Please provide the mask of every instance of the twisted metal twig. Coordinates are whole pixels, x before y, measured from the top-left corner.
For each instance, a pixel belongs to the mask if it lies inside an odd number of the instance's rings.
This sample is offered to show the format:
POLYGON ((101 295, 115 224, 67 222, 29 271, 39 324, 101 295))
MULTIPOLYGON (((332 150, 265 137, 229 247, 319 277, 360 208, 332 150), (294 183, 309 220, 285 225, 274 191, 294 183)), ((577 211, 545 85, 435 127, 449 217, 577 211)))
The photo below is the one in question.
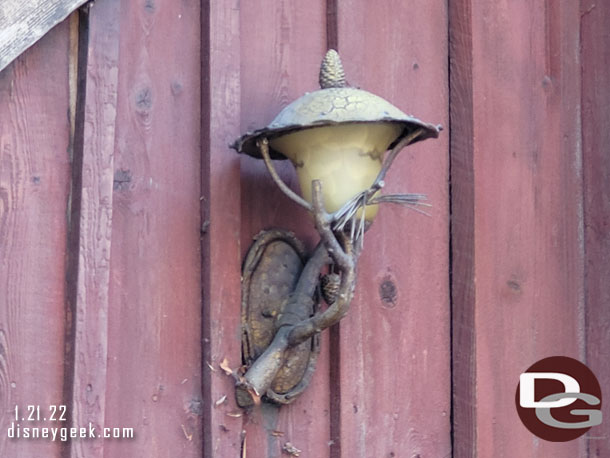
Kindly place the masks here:
POLYGON ((273 179, 280 189, 292 200, 310 212, 314 211, 312 205, 289 188, 284 182, 276 171, 269 154, 269 144, 268 139, 264 137, 260 140, 257 143, 264 161, 273 179))

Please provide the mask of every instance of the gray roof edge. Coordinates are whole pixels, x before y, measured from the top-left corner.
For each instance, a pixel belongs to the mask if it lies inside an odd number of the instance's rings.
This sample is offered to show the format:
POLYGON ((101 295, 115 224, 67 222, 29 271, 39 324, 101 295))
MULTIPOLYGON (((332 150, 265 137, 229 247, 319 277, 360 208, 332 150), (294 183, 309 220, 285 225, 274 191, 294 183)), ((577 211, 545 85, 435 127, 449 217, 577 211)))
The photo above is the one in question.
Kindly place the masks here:
POLYGON ((2 13, 0 17, 0 72, 44 36, 55 26, 64 20, 74 11, 89 0, 32 0, 24 2, 23 0, 2 0, 2 13))

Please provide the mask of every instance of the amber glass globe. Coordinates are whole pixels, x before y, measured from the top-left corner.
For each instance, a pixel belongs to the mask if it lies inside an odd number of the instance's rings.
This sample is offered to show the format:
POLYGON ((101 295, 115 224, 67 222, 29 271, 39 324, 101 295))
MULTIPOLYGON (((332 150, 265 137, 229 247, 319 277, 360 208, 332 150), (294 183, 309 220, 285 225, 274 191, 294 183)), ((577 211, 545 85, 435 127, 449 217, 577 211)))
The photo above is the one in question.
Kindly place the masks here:
MULTIPOLYGON (((290 159, 295 167, 299 181, 302 196, 311 204, 312 194, 312 180, 321 180, 323 199, 326 210, 330 213, 337 211, 350 199, 360 192, 369 188, 373 183, 381 168, 383 157, 389 146, 400 134, 402 126, 389 122, 387 123, 361 123, 341 124, 310 128, 292 132, 275 138, 270 141, 270 146, 290 159)), ((377 213, 377 205, 369 205, 365 211, 365 219, 371 222, 377 213)))

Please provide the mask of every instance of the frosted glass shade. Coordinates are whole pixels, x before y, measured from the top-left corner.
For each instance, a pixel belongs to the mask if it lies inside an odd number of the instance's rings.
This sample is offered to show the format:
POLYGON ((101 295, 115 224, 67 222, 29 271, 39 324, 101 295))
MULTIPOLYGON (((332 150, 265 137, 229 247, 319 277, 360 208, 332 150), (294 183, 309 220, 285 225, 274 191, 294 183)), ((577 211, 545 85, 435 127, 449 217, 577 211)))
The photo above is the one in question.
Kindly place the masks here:
MULTIPOLYGON (((392 142, 398 138, 404 126, 386 121, 377 123, 353 123, 332 125, 298 130, 275 138, 270 141, 271 147, 289 158, 295 167, 299 181, 302 196, 311 203, 312 192, 311 187, 312 180, 316 179, 322 181, 323 199, 327 212, 332 213, 340 209, 350 198, 371 186, 380 171, 384 154, 392 142)), ((377 212, 377 204, 366 207, 365 217, 368 222, 372 221, 377 212)))

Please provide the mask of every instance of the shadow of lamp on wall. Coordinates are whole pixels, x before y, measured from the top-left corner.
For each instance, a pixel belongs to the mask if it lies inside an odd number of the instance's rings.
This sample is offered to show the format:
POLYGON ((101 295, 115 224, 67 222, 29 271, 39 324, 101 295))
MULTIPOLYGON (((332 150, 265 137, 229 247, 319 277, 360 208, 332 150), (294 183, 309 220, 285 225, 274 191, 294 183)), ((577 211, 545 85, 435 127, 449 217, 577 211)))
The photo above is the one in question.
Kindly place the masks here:
POLYGON ((373 222, 381 203, 394 203, 413 208, 424 205, 425 196, 420 194, 381 194, 386 174, 399 152, 410 143, 438 137, 441 126, 428 124, 406 114, 385 100, 364 90, 348 87, 337 51, 329 50, 322 62, 319 78, 321 89, 304 95, 284 108, 267 127, 243 135, 231 146, 237 151, 263 160, 273 180, 288 197, 311 213, 321 240, 309 258, 302 243, 291 233, 280 230, 263 231, 257 236, 244 261, 242 277, 242 353, 244 366, 236 385, 237 404, 245 408, 264 400, 281 404, 291 403, 306 387, 314 371, 319 348, 319 333, 340 320, 347 313, 355 288, 357 262, 363 246, 364 233, 373 222), (281 179, 272 164, 274 160, 290 159, 296 170, 302 195, 295 194, 281 179), (320 294, 328 305, 325 309, 319 308, 320 294), (321 272, 327 268, 329 273, 321 276, 321 272))

